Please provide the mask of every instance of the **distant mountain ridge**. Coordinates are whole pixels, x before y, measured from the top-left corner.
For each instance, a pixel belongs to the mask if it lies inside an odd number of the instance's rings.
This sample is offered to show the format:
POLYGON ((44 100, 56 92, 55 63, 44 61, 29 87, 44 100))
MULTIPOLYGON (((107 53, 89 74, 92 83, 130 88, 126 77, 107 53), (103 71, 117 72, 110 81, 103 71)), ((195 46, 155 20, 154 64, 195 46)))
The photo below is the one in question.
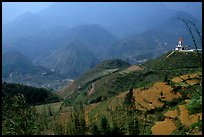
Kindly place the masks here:
MULTIPOLYGON (((168 9, 167 7, 160 3, 155 3, 154 6, 149 3, 128 3, 90 3, 87 5, 80 3, 56 3, 49 7, 45 10, 36 14, 26 13, 12 22, 3 25, 2 42, 3 53, 13 50, 21 52, 30 60, 35 64, 50 69, 54 69, 66 77, 72 78, 76 78, 87 71, 87 70, 92 68, 101 61, 108 59, 118 58, 126 61, 132 64, 144 62, 150 58, 154 58, 173 49, 177 45, 179 37, 183 35, 184 43, 188 45, 193 46, 189 33, 185 28, 185 25, 174 20, 177 16, 193 19, 192 16, 187 13, 168 9), (80 49, 72 45, 81 45, 80 49), (144 16, 139 16, 144 12, 144 16)), ((198 20, 199 30, 201 25, 198 20)))
MULTIPOLYGON (((146 31, 140 34, 135 34, 128 37, 120 40, 115 43, 110 47, 109 51, 109 55, 115 58, 119 58, 129 62, 130 63, 134 64, 135 63, 139 63, 145 60, 149 59, 153 57, 157 57, 162 54, 172 50, 175 48, 178 43, 178 40, 182 35, 183 39, 183 44, 188 46, 191 48, 195 48, 190 34, 186 28, 185 24, 181 21, 177 19, 178 17, 185 18, 189 19, 193 21, 195 18, 187 13, 183 12, 177 12, 167 20, 158 25, 153 27, 146 31)), ((202 46, 201 41, 197 38, 199 38, 197 33, 193 27, 191 25, 192 32, 196 39, 197 45, 200 49, 202 46)), ((195 22, 195 23, 199 30, 201 30, 202 26, 200 22, 199 21, 195 22)))
POLYGON ((78 41, 72 41, 65 47, 53 52, 48 56, 41 58, 37 61, 37 64, 44 66, 48 68, 53 69, 62 74, 71 78, 74 78, 80 75, 90 69, 94 67, 96 64, 98 62, 96 57, 82 44, 78 41))
POLYGON ((7 52, 3 54, 2 59, 2 80, 6 82, 13 83, 13 82, 18 83, 20 83, 32 86, 40 87, 44 87, 49 88, 56 89, 63 85, 63 84, 67 84, 66 77, 59 74, 55 72, 43 67, 37 66, 34 64, 26 57, 21 53, 16 51, 11 51, 13 52, 7 52))

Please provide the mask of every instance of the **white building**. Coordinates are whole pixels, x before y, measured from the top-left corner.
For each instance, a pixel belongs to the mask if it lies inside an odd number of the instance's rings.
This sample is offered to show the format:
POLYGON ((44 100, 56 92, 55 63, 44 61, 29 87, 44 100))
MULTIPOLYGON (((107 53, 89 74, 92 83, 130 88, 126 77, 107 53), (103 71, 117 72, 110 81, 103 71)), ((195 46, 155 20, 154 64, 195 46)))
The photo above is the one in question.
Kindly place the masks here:
POLYGON ((188 46, 183 46, 183 40, 181 36, 179 39, 179 42, 175 49, 177 51, 188 50, 188 48, 187 50, 188 46))

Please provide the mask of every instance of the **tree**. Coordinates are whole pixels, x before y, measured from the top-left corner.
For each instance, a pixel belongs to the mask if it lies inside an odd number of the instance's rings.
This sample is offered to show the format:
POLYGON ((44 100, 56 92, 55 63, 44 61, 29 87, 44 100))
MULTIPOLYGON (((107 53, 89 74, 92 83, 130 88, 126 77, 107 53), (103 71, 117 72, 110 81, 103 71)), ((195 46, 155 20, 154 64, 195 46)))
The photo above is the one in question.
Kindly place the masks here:
POLYGON ((7 97, 9 96, 3 97, 2 112, 3 113, 2 120, 2 134, 11 135, 28 135, 39 134, 39 117, 34 107, 30 107, 26 102, 26 101, 25 97, 21 94, 19 94, 12 97, 7 97))
POLYGON ((110 134, 110 127, 108 121, 105 116, 102 116, 100 120, 100 134, 102 135, 106 135, 110 134))
POLYGON ((135 100, 133 94, 133 90, 131 87, 130 89, 126 95, 124 100, 124 104, 128 111, 136 110, 135 109, 135 100))
POLYGON ((137 135, 139 134, 138 119, 135 115, 136 111, 135 113, 136 108, 135 105, 135 101, 133 93, 133 89, 131 87, 130 89, 126 95, 124 100, 124 104, 127 111, 126 118, 127 122, 126 120, 127 133, 131 135, 137 135))
POLYGON ((100 132, 96 124, 94 122, 93 124, 90 128, 92 134, 95 135, 100 135, 100 132))

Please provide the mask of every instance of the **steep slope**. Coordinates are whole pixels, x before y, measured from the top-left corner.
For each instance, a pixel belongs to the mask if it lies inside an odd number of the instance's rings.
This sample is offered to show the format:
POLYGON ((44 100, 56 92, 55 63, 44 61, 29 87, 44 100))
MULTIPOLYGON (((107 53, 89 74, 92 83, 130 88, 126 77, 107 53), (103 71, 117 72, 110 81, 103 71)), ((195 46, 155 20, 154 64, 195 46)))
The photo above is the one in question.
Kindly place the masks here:
POLYGON ((67 47, 62 48, 52 52, 49 56, 46 56, 38 60, 38 64, 39 64, 42 66, 52 69, 56 70, 55 71, 67 76, 67 77, 71 78, 75 78, 88 70, 92 68, 96 65, 97 61, 96 57, 86 48, 84 44, 83 44, 79 41, 76 40, 71 42, 67 45, 67 47))
POLYGON ((22 54, 18 52, 14 51, 12 52, 8 52, 4 54, 3 53, 2 60, 2 71, 3 75, 1 76, 5 77, 9 77, 9 74, 12 72, 30 73, 36 72, 41 70, 40 69, 40 68, 35 67, 33 63, 22 54), (12 69, 14 70, 9 70, 12 69))
POLYGON ((71 34, 70 32, 67 36, 67 39, 73 40, 77 40, 86 45, 86 46, 97 58, 97 59, 101 60, 102 59, 107 58, 107 54, 106 56, 107 51, 111 45, 113 43, 117 41, 118 39, 116 36, 111 33, 106 29, 105 30, 102 26, 95 24, 91 24, 93 25, 83 25, 70 29, 71 34))
MULTIPOLYGON (((62 122, 69 118, 63 116, 69 114, 71 108, 78 104, 85 104, 84 110, 84 115, 87 126, 88 127, 95 123, 98 127, 102 117, 106 118, 110 127, 114 126, 110 129, 117 127, 117 134, 129 134, 124 125, 128 125, 129 121, 137 119, 140 122, 137 125, 139 131, 137 134, 142 135, 146 134, 151 135, 164 135, 162 134, 175 135, 181 134, 183 135, 199 133, 199 135, 202 130, 202 66, 200 62, 200 59, 196 52, 177 52, 179 51, 173 53, 169 52, 155 59, 146 62, 140 65, 143 69, 131 71, 127 67, 99 78, 93 76, 94 71, 98 76, 97 68, 78 79, 64 89, 65 94, 62 96, 66 98, 62 106, 60 118, 63 118, 62 122), (126 102, 127 96, 130 92, 132 87, 134 105, 128 107, 126 102), (131 111, 130 115, 126 114, 131 111)), ((108 61, 98 64, 99 68, 107 68, 109 64, 115 64, 108 61)))
POLYGON ((3 81, 10 82, 21 83, 34 86, 41 87, 51 88, 55 89, 58 88, 67 82, 68 81, 60 82, 62 83, 58 82, 61 80, 65 80, 67 78, 63 76, 46 68, 34 65, 33 63, 22 54, 16 51, 12 51, 14 52, 7 52, 3 54, 2 59, 2 77, 3 81))
POLYGON ((105 69, 116 69, 114 68, 120 69, 125 68, 129 66, 130 66, 130 64, 122 60, 118 59, 109 59, 111 60, 107 60, 100 62, 102 63, 97 64, 96 68, 105 69))
MULTIPOLYGON (((187 52, 171 51, 173 52, 168 52, 159 57, 155 60, 150 60, 144 63, 143 65, 146 69, 153 70, 162 70, 171 72, 171 70, 173 75, 174 73, 174 71, 185 70, 192 70, 192 71, 200 67, 201 67, 202 59, 202 54, 201 52, 199 56, 197 53, 198 52, 187 52)), ((182 72, 180 73, 186 73, 184 72, 180 71, 182 72)), ((168 75, 170 75, 169 73, 168 75)))
MULTIPOLYGON (((202 96, 199 96, 192 88, 192 87, 196 89, 200 94, 202 91, 201 87, 202 79, 202 74, 200 71, 199 73, 187 74, 184 76, 179 76, 185 78, 179 82, 169 84, 165 82, 156 82, 151 86, 147 88, 139 88, 133 89, 133 96, 135 100, 134 104, 136 110, 132 113, 136 114, 139 121, 140 121, 139 130, 140 130, 139 135, 152 135, 181 135, 179 134, 185 135, 189 134, 192 135, 202 130, 201 126, 202 120, 202 105, 201 100, 202 96), (188 85, 182 85, 181 83, 185 83, 184 80, 194 81, 192 80, 197 80, 197 82, 192 82, 190 86, 188 85), (177 90, 174 86, 180 82, 181 88, 177 90), (168 128, 165 127, 168 126, 168 128)), ((126 123, 122 121, 126 118, 127 109, 125 108, 124 101, 129 91, 125 91, 120 94, 104 101, 92 104, 86 106, 86 112, 85 110, 87 124, 91 124, 95 122, 99 122, 99 117, 104 116, 112 123, 120 127, 124 127, 126 123)), ((169 80, 173 82, 173 79, 169 80)), ((119 129, 123 131, 123 128, 119 129)))
POLYGON ((77 79, 59 91, 59 94, 64 97, 67 97, 65 96, 73 94, 78 90, 83 90, 87 88, 87 86, 89 87, 92 83, 100 79, 118 71, 128 67, 130 64, 127 63, 121 60, 117 59, 113 60, 106 60, 98 64, 97 64, 95 68, 87 72, 83 75, 81 76, 77 79))
POLYGON ((13 48, 18 51, 22 53, 28 57, 30 59, 36 58, 34 57, 38 55, 38 51, 35 50, 37 49, 39 50, 41 46, 43 41, 46 37, 44 34, 46 34, 46 30, 45 26, 48 26, 44 24, 43 19, 39 16, 35 14, 28 12, 25 13, 17 18, 13 21, 3 25, 2 28, 2 37, 3 45, 5 44, 9 47, 13 48))
MULTIPOLYGON (((200 58, 196 52, 175 52, 168 57, 171 52, 164 54, 156 59, 150 60, 139 66, 144 69, 139 69, 135 71, 131 71, 126 67, 124 67, 128 69, 112 69, 114 68, 109 69, 101 67, 95 69, 87 73, 76 80, 66 87, 60 90, 59 94, 64 97, 68 98, 72 103, 75 102, 81 101, 86 104, 99 102, 105 100, 122 92, 123 91, 127 90, 132 87, 132 88, 136 88, 140 87, 145 89, 150 86, 155 82, 162 81, 166 81, 169 79, 179 75, 190 73, 198 71, 201 67, 200 58), (103 73, 105 75, 99 75, 103 73)), ((103 63, 99 66, 106 64, 107 63, 103 63)), ((118 67, 113 67, 116 68, 118 67)))
POLYGON ((64 74, 71 78, 75 78, 89 69, 94 67, 97 62, 107 57, 106 53, 112 43, 117 40, 117 38, 109 32, 100 26, 98 25, 82 25, 84 26, 79 26, 71 29, 65 34, 60 38, 55 40, 56 41, 57 41, 55 48, 51 49, 50 50, 48 45, 45 49, 49 50, 44 54, 42 54, 34 60, 34 63, 50 69, 54 69, 58 72, 62 74, 64 74))

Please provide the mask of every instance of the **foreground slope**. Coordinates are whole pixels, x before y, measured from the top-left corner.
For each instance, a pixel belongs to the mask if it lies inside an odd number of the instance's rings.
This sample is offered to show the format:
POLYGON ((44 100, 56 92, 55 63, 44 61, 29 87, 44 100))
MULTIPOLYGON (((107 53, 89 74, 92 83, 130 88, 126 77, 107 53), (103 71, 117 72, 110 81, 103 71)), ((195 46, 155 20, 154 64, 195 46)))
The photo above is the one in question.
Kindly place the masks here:
POLYGON ((192 135, 201 133, 202 129, 202 69, 200 57, 196 52, 172 52, 174 53, 169 52, 155 59, 142 64, 126 67, 117 71, 118 72, 111 73, 93 81, 89 79, 91 72, 83 76, 83 81, 88 80, 88 83, 78 81, 78 83, 72 84, 63 90, 67 95, 62 105, 61 111, 62 115, 58 118, 58 122, 64 125, 64 121, 68 120, 73 107, 78 104, 84 103, 84 116, 88 130, 86 134, 104 134, 98 132, 96 133, 90 129, 94 125, 100 128, 101 119, 105 117, 108 123, 110 134, 123 134, 127 135, 132 133, 127 129, 128 123, 132 121, 134 126, 134 120, 138 120, 140 122, 136 125, 139 130, 136 134, 143 135, 184 135, 188 134, 192 135), (125 105, 125 99, 131 88, 133 89, 134 104, 135 106, 131 113, 131 117, 128 116, 128 112, 129 108, 125 105))

